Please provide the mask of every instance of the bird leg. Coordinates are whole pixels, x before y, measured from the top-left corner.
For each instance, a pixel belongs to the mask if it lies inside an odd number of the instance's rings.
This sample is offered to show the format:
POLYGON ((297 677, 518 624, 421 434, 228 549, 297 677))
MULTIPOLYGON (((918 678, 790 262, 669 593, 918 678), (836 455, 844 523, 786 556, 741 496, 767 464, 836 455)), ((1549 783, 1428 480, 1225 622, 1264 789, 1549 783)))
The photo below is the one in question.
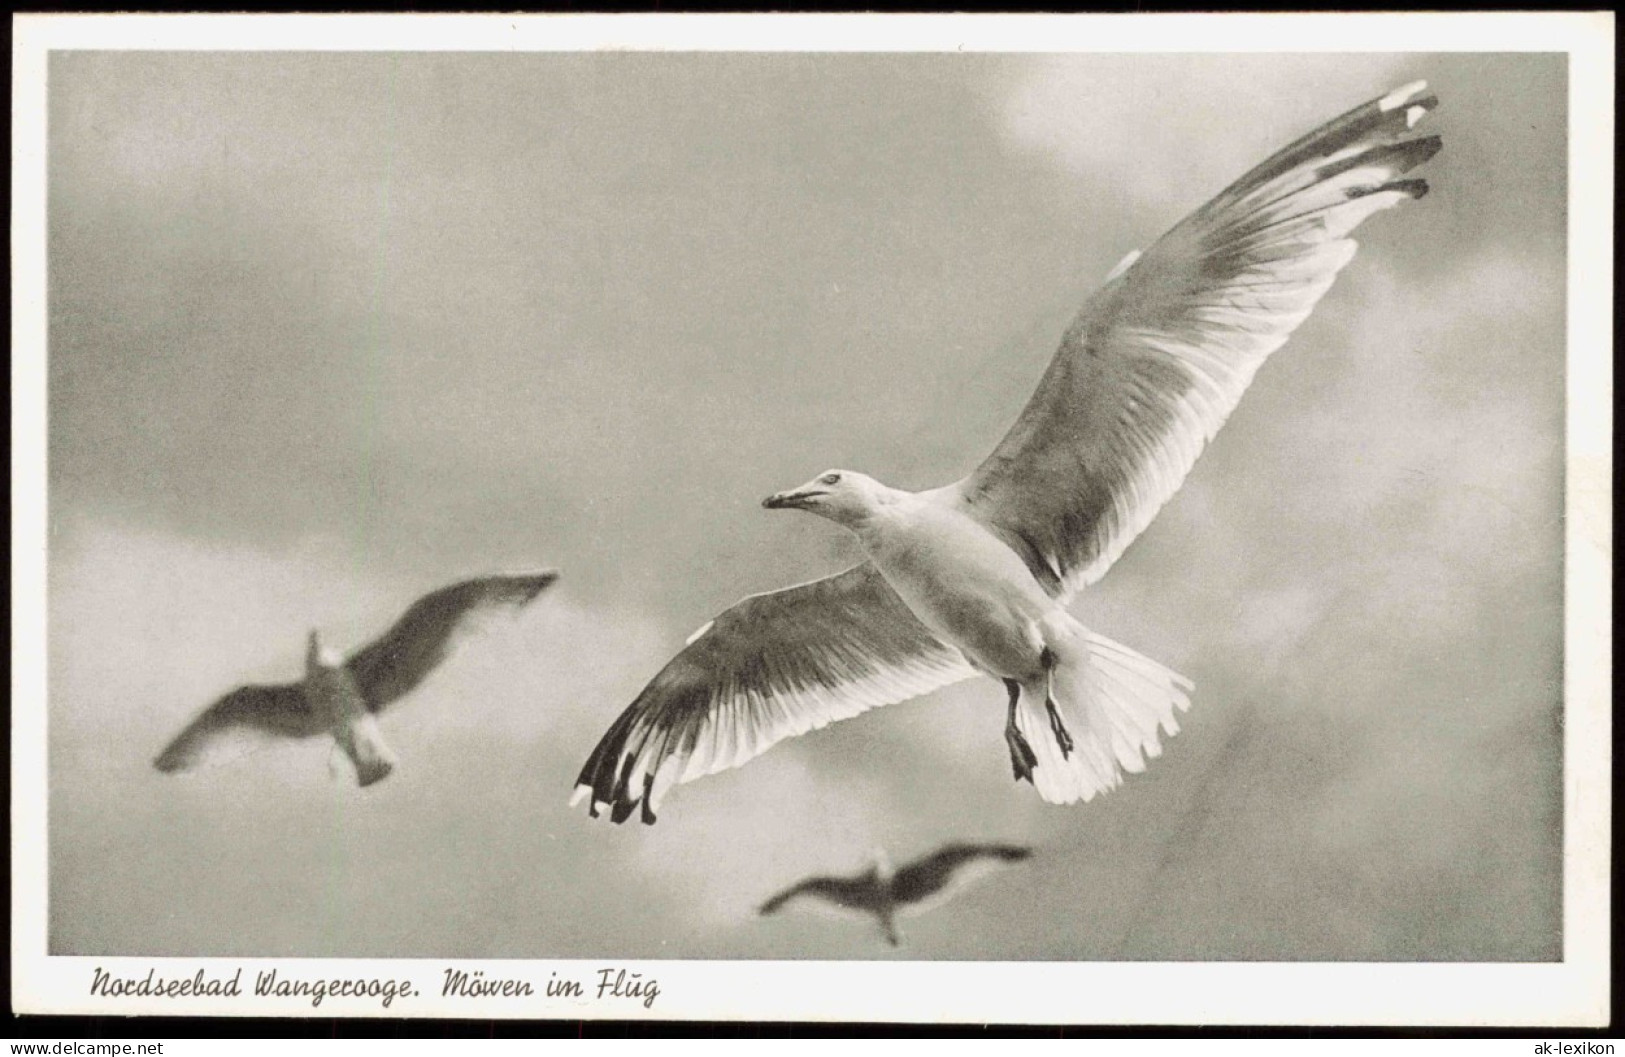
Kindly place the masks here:
POLYGON ((1064 759, 1068 757, 1075 746, 1072 738, 1063 721, 1054 698, 1053 690, 1055 659, 1053 652, 1046 647, 1042 652, 1040 658, 1046 672, 1046 709, 1052 731, 1064 759))
POLYGON ((1021 690, 1020 685, 1015 679, 1004 680, 1009 696, 1009 704, 1005 736, 1010 752, 1015 780, 1033 782, 1033 768, 1037 766, 1038 760, 1033 750, 1019 730, 1016 723, 1016 711, 1019 701, 1021 690))

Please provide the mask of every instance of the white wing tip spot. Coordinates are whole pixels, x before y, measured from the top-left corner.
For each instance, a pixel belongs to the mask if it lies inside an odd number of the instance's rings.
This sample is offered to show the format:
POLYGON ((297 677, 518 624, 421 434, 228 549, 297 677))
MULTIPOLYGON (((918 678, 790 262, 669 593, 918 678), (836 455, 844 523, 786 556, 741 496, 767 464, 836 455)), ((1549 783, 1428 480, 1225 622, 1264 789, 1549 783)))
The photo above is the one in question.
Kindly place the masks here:
POLYGON ((588 785, 577 785, 573 791, 568 802, 568 806, 572 808, 576 807, 584 798, 592 792, 592 787, 588 785))
POLYGON ((1124 273, 1142 256, 1140 250, 1131 250, 1107 275, 1104 282, 1109 283, 1124 273))
MULTIPOLYGON (((1386 112, 1393 110, 1407 103, 1415 96, 1427 88, 1427 81, 1419 80, 1400 87, 1383 97, 1378 103, 1379 111, 1386 112)), ((1413 125, 1414 119, 1407 117, 1413 125)))
POLYGON ((715 621, 713 620, 707 622, 690 635, 685 641, 685 645, 690 645, 710 631, 714 625, 715 621))

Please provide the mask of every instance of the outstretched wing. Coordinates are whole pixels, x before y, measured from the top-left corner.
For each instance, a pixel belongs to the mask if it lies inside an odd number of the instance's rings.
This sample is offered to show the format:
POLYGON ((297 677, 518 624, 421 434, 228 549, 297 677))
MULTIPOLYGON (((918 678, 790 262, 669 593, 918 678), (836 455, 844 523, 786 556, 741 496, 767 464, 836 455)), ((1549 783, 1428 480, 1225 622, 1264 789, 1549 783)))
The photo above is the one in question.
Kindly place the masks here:
POLYGON ((1427 193, 1425 181, 1400 177, 1438 152, 1438 137, 1403 137, 1437 101, 1419 81, 1352 111, 1278 152, 1179 224, 1128 267, 1115 272, 1076 318, 1036 391, 1010 431, 978 470, 945 491, 1022 555, 1036 576, 1058 598, 1099 579, 1179 487, 1203 448, 1223 424, 1264 359, 1285 342, 1356 252, 1348 234, 1372 213, 1427 193))
POLYGON ((416 601, 385 635, 355 653, 346 664, 369 708, 376 713, 412 690, 449 656, 460 634, 475 626, 480 616, 502 609, 516 609, 528 604, 559 577, 555 570, 531 573, 496 575, 466 581, 434 591, 416 601))
POLYGON ((1033 854, 1029 847, 1005 844, 960 844, 949 845, 899 870, 892 881, 893 896, 897 903, 914 911, 921 911, 941 903, 997 868, 1027 859, 1033 854))
POLYGON ((867 561, 833 577, 744 599, 701 629, 610 727, 582 768, 571 804, 589 796, 592 816, 608 804, 613 821, 622 823, 641 802, 643 822, 652 824, 661 800, 672 785, 740 765, 779 741, 880 706, 912 698, 975 674, 960 652, 935 638, 867 561))
POLYGON ((872 904, 875 896, 872 884, 865 879, 856 879, 822 876, 805 880, 779 893, 762 904, 758 911, 762 915, 771 915, 797 896, 811 896, 843 908, 861 910, 872 904))
POLYGON ((153 762, 158 771, 170 773, 237 758, 271 740, 310 736, 322 727, 310 709, 298 684, 243 686, 220 698, 196 717, 153 762))

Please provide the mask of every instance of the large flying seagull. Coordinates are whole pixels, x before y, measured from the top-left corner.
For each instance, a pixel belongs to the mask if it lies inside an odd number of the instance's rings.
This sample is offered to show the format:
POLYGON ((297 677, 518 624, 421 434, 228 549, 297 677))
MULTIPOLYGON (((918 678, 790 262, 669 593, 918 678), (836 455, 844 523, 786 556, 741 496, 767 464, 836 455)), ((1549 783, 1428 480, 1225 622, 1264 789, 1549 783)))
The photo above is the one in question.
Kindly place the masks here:
POLYGON ((231 758, 267 740, 307 738, 329 733, 354 764, 359 785, 366 787, 388 776, 397 761, 378 730, 375 715, 411 691, 448 657, 459 636, 474 626, 482 614, 525 606, 558 578, 555 571, 486 576, 436 590, 416 601, 385 635, 343 660, 322 647, 317 630, 309 632, 305 680, 296 683, 242 686, 213 703, 191 722, 153 762, 158 771, 175 772, 231 758))
POLYGON ((918 493, 891 488, 857 472, 832 470, 763 502, 770 509, 802 509, 842 524, 858 537, 869 559, 835 576, 743 600, 698 631, 611 726, 581 770, 571 804, 588 797, 592 816, 607 806, 618 823, 638 808, 648 824, 671 786, 741 764, 786 738, 983 673, 1001 681, 1009 694, 1005 737, 1014 773, 1052 803, 1087 801, 1160 753, 1158 727, 1172 736, 1193 684, 1159 664, 1080 625, 1064 607, 1076 591, 1097 581, 1174 493, 1262 364, 1307 316, 1357 250, 1348 233, 1378 211, 1426 194, 1426 182, 1403 176, 1439 151, 1439 138, 1406 135, 1437 102, 1418 81, 1355 109, 1279 151, 1174 227, 1142 255, 1130 255, 1083 307, 1019 419, 985 462, 958 483, 918 493))

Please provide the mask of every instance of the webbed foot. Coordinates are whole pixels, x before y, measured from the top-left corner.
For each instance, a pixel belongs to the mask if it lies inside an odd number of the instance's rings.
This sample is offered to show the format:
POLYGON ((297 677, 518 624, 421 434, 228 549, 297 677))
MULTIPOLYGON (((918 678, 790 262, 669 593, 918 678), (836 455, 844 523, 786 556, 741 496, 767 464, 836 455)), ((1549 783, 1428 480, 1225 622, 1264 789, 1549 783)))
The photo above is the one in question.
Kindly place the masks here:
POLYGON ((1006 730, 1006 739, 1010 750, 1013 773, 1015 780, 1033 782, 1033 771, 1038 762, 1036 755, 1024 736, 1013 727, 1006 730))
POLYGON ((1076 746, 1053 700, 1049 698, 1046 702, 1046 708, 1051 728, 1064 760, 1076 746))

